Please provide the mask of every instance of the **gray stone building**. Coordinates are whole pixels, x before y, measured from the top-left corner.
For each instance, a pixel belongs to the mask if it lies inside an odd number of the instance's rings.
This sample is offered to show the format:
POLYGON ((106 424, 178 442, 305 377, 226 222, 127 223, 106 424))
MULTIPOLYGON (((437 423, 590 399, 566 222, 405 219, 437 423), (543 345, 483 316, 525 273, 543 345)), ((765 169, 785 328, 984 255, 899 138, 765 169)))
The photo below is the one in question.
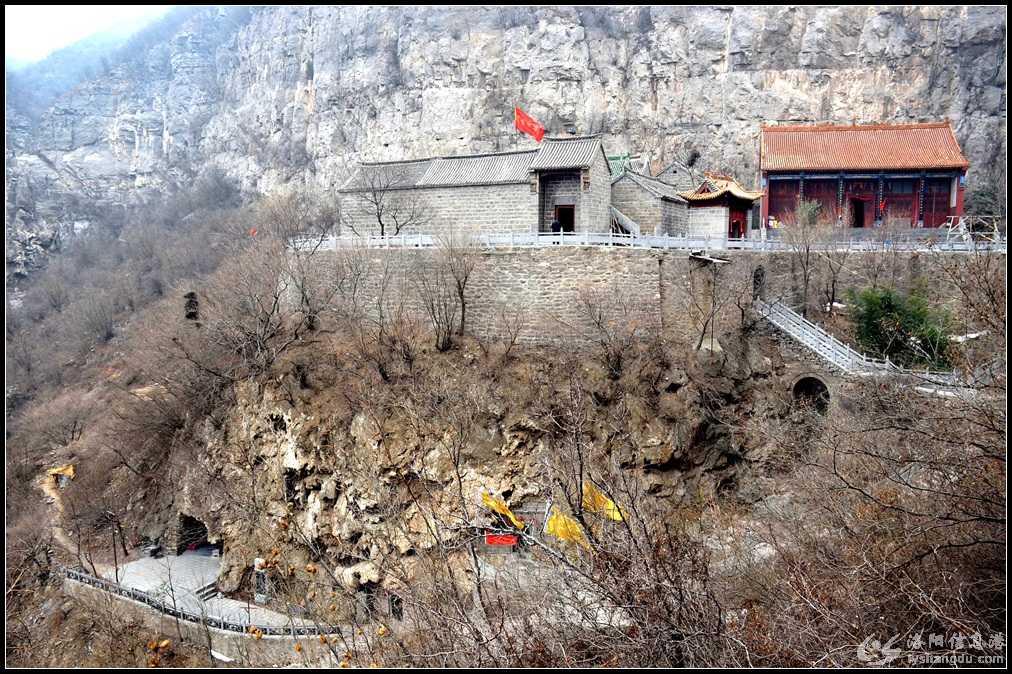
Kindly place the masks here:
POLYGON ((685 235, 688 215, 686 199, 679 195, 677 188, 658 179, 627 169, 611 183, 611 203, 613 208, 621 214, 638 225, 638 234, 647 235, 685 235))
POLYGON ((611 197, 611 172, 599 136, 545 138, 536 149, 496 153, 361 164, 341 189, 343 233, 359 235, 517 233, 550 232, 553 220, 557 218, 565 232, 607 232, 612 228, 611 197))
POLYGON ((686 191, 694 189, 698 184, 703 175, 700 171, 696 170, 684 163, 676 160, 671 162, 659 170, 653 173, 654 178, 670 185, 676 188, 680 191, 686 191))

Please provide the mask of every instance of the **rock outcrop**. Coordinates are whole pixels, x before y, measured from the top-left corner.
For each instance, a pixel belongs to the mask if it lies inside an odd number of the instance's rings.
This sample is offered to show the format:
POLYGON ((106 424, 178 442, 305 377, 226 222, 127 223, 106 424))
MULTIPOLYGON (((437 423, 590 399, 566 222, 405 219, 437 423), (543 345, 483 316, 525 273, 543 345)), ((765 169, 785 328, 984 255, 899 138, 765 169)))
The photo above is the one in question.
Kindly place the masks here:
POLYGON ((368 398, 352 376, 295 389, 284 375, 239 387, 236 405, 218 426, 207 423, 206 444, 143 512, 134 524, 146 536, 157 539, 181 512, 205 522, 212 540, 224 541, 224 570, 219 585, 229 592, 239 587, 252 560, 279 545, 296 569, 324 558, 330 566, 346 571, 350 585, 368 580, 395 561, 424 554, 438 544, 434 531, 444 538, 471 535, 468 527, 492 524, 492 514, 482 506, 482 493, 505 497, 518 512, 541 513, 558 480, 568 479, 577 449, 588 475, 603 475, 612 469, 639 476, 649 496, 674 504, 688 504, 722 495, 732 496, 752 481, 753 460, 763 455, 763 440, 736 430, 737 422, 765 410, 786 410, 770 380, 781 365, 743 345, 731 351, 700 352, 685 359, 645 357, 616 381, 592 358, 576 367, 543 364, 557 357, 546 351, 535 373, 526 362, 516 362, 491 386, 481 387, 482 368, 466 352, 416 364, 421 388, 392 388, 386 403, 368 398), (430 381, 425 373, 431 367, 454 373, 430 381))
POLYGON ((554 133, 604 133, 610 152, 646 153, 655 165, 698 156, 698 166, 731 171, 746 183, 755 179, 759 122, 951 120, 972 166, 970 181, 1004 176, 1006 97, 1005 9, 998 7, 932 6, 913 7, 701 7, 541 8, 277 7, 243 13, 210 7, 195 13, 167 39, 64 95, 33 126, 8 119, 8 231, 88 221, 149 195, 183 188, 207 167, 220 167, 251 193, 263 193, 292 180, 330 188, 342 179, 350 162, 363 157, 375 159, 506 149, 531 143, 512 129, 512 107, 520 104, 554 133))

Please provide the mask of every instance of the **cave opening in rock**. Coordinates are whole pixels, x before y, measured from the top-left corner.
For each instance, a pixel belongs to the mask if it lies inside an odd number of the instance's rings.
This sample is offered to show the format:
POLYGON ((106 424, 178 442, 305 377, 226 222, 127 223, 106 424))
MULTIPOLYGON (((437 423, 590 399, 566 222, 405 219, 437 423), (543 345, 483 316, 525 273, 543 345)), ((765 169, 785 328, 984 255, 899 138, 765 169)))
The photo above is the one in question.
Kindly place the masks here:
POLYGON ((222 546, 221 542, 213 544, 208 541, 208 530, 205 524, 197 519, 188 515, 180 514, 178 526, 179 533, 176 554, 181 554, 185 552, 200 552, 213 555, 215 550, 221 554, 222 546))
POLYGON ((822 415, 827 414, 830 402, 830 394, 827 386, 822 380, 817 377, 811 376, 801 377, 794 385, 792 393, 796 403, 810 406, 817 412, 822 415))

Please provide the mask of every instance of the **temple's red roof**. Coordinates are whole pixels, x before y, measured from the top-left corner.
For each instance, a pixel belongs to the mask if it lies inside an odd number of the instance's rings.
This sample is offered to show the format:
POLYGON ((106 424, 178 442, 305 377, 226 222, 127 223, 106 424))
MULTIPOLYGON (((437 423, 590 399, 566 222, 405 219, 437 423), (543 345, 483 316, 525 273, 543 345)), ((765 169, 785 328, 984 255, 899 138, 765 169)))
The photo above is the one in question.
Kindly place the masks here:
POLYGON ((948 122, 910 124, 762 126, 761 171, 812 171, 967 168, 969 164, 962 152, 948 122))

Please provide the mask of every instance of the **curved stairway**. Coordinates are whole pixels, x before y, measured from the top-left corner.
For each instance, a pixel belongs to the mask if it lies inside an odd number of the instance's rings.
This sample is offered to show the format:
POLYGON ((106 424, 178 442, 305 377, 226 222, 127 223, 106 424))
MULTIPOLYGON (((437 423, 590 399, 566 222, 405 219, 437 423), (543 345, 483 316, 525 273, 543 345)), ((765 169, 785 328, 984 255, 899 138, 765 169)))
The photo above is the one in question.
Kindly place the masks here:
POLYGON ((960 388, 966 386, 954 372, 938 372, 901 368, 887 359, 881 360, 866 356, 834 337, 818 325, 808 320, 780 301, 768 302, 756 298, 754 305, 760 314, 774 326, 817 355, 834 369, 846 375, 857 376, 904 376, 916 379, 918 383, 947 388, 960 388))

